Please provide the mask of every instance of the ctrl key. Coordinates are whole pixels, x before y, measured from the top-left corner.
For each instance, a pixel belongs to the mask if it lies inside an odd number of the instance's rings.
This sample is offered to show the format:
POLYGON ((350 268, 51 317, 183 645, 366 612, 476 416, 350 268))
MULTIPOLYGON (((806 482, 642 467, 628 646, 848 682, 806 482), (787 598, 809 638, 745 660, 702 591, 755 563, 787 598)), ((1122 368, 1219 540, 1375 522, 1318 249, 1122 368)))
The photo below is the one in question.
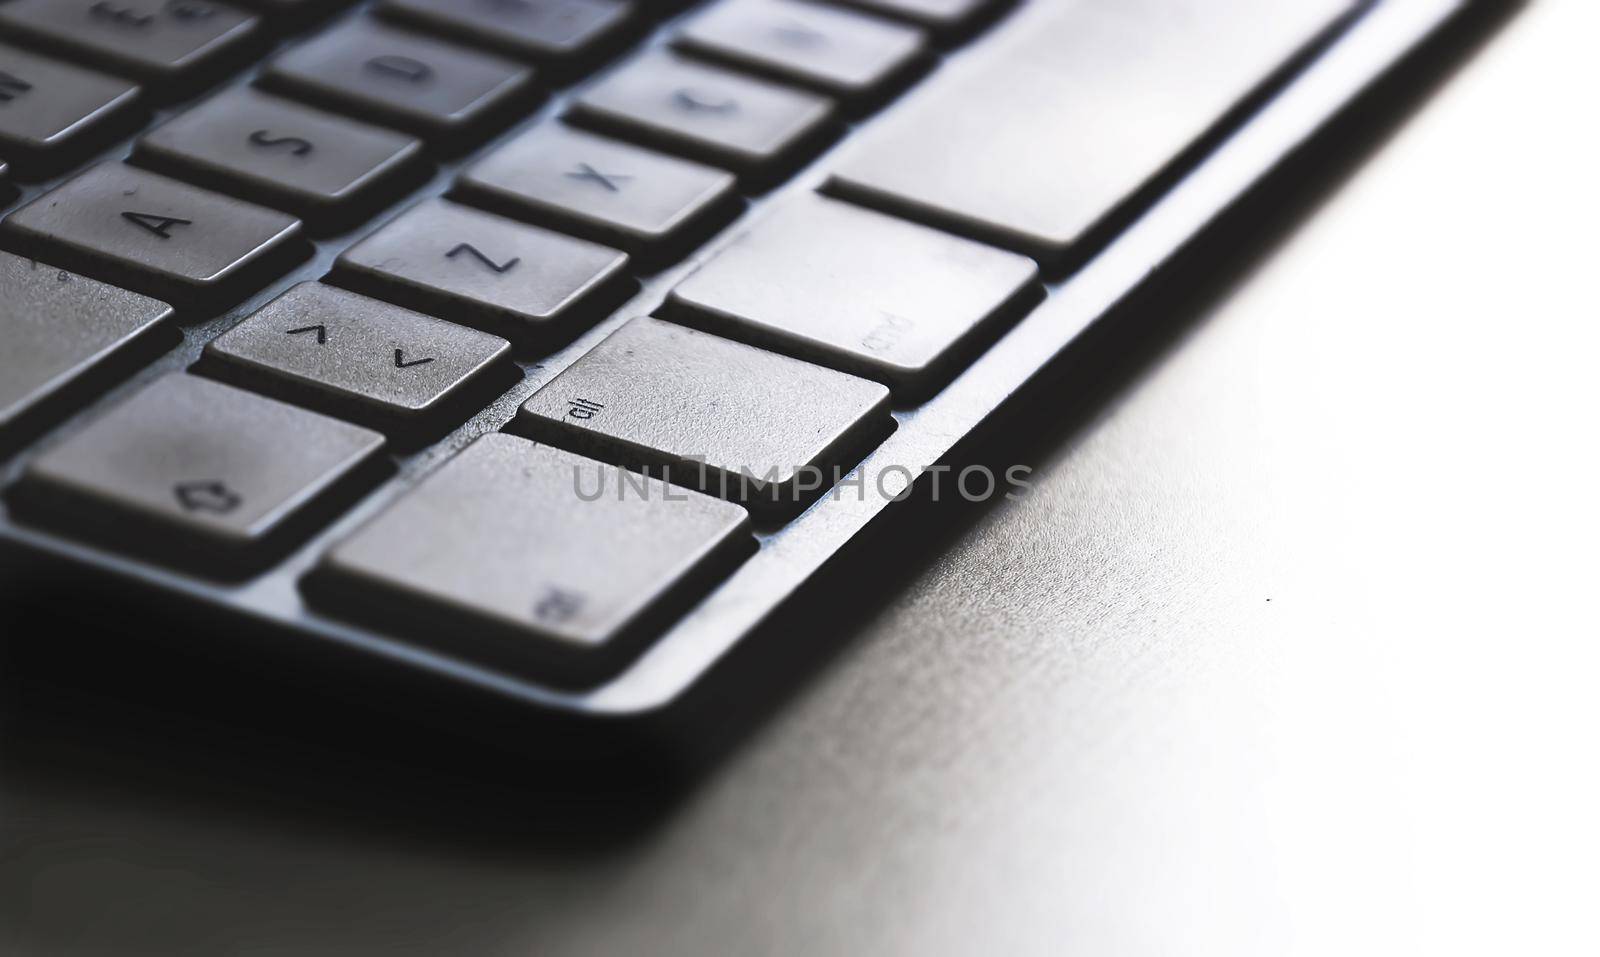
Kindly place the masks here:
POLYGON ((21 521, 55 527, 97 543, 149 555, 215 577, 236 577, 262 565, 296 542, 332 508, 332 498, 381 472, 382 435, 223 384, 176 372, 154 381, 27 465, 19 482, 7 491, 7 501, 21 521))
POLYGON ((568 684, 594 681, 613 669, 646 638, 755 549, 746 514, 741 507, 514 436, 496 433, 484 436, 332 550, 305 584, 310 601, 459 653, 568 684))

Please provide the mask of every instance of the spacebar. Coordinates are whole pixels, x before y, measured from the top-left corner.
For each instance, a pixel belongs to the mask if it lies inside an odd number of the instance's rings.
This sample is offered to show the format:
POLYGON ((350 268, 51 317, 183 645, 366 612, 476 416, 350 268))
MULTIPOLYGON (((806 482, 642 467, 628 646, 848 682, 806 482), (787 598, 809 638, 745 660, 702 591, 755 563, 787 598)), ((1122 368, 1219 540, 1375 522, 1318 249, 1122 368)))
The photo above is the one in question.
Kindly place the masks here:
POLYGON ((1026 7, 992 39, 933 78, 900 108, 863 132, 832 171, 828 192, 1033 255, 1047 264, 1063 262, 1091 229, 1128 205, 1305 51, 1360 6, 1348 0, 1118 0, 1114 2, 1035 3, 1026 7))

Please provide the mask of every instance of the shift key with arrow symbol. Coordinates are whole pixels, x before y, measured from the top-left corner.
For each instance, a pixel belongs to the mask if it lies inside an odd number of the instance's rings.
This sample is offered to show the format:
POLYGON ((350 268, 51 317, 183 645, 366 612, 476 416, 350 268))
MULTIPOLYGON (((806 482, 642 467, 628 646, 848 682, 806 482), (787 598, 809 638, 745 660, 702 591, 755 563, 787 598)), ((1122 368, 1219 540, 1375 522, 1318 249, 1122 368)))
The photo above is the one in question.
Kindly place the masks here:
POLYGON ((119 549, 142 551, 212 576, 230 576, 271 562, 318 522, 319 502, 332 491, 377 478, 385 438, 374 431, 199 375, 175 371, 144 385, 28 464, 8 502, 33 521, 56 525, 119 549))
POLYGON ((219 376, 237 378, 252 386, 350 418, 380 426, 428 431, 458 423, 502 391, 516 375, 509 344, 499 337, 318 282, 297 285, 209 344, 204 352, 208 366, 219 376))

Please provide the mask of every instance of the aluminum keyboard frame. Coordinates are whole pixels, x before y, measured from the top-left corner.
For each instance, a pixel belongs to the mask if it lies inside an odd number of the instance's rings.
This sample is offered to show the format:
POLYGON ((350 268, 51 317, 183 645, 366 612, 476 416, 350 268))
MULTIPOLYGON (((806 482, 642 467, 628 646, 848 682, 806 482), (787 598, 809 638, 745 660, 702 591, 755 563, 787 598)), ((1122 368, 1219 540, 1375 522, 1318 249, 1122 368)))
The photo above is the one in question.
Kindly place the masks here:
MULTIPOLYGON (((761 549, 613 678, 582 691, 547 684, 325 616, 305 604, 297 585, 323 551, 479 435, 502 428, 528 396, 628 318, 655 312, 673 286, 790 191, 816 189, 825 179, 833 157, 830 149, 781 187, 754 200, 744 214, 684 261, 642 280, 640 291, 617 311, 555 354, 524 365, 525 381, 437 443, 402 460, 398 474, 272 569, 241 584, 214 583, 15 523, 0 511, 0 544, 25 562, 58 562, 205 606, 242 625, 266 626, 275 640, 375 656, 529 705, 596 717, 645 717, 674 703, 846 545, 896 506, 876 495, 825 498, 785 527, 760 533, 761 549)), ((875 475, 886 467, 940 464, 1012 396, 1042 373, 1092 326, 1373 84, 1471 4, 1466 0, 1379 0, 1348 24, 1259 108, 1086 262, 1066 277, 1048 280, 1049 296, 933 398, 913 408, 895 410, 898 429, 857 467, 875 475)), ((338 252, 422 198, 446 192, 463 166, 533 123, 560 114, 568 94, 560 90, 540 110, 462 159, 445 162, 429 182, 376 218, 345 234, 319 240, 309 261, 221 315, 185 327, 185 342, 51 431, 68 432, 150 378, 192 365, 203 345, 294 283, 325 275, 338 252)), ((63 178, 27 186, 10 210, 52 187, 63 178)), ((17 472, 23 451, 0 467, 0 478, 9 483, 17 472)), ((948 56, 983 56, 982 39, 948 56)), ((94 159, 122 158, 130 149, 126 142, 94 159)), ((157 121, 190 105, 187 101, 158 112, 157 121)), ((249 82, 253 69, 230 83, 249 82)), ((865 548, 893 548, 880 540, 865 548)), ((661 43, 666 27, 648 42, 661 43)))

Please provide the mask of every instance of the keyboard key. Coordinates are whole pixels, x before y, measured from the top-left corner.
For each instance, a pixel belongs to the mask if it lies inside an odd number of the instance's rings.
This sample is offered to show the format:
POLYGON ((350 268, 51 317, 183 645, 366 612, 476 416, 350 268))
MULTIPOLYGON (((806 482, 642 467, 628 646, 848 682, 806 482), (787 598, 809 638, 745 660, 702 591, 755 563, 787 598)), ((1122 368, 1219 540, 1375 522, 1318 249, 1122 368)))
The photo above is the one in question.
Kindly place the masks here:
POLYGON ((996 7, 998 0, 832 0, 830 1, 919 24, 942 33, 956 31, 968 25, 979 13, 996 7))
POLYGON ((507 373, 517 374, 510 362, 510 345, 504 339, 317 282, 305 282, 294 287, 206 346, 205 359, 217 363, 245 383, 300 398, 361 420, 403 427, 451 425, 477 410, 458 401, 473 398, 474 386, 492 382, 504 384, 507 373))
POLYGON ((91 168, 6 217, 3 227, 14 236, 57 250, 68 265, 84 264, 85 272, 105 272, 111 280, 142 290, 152 288, 177 296, 180 307, 193 300, 207 301, 235 291, 268 268, 286 266, 280 254, 293 250, 301 222, 291 216, 210 192, 114 161, 91 168))
POLYGON ((532 70, 494 56, 397 29, 367 18, 356 17, 294 47, 269 63, 261 79, 266 85, 361 118, 399 127, 428 139, 440 138, 460 147, 459 139, 477 131, 531 90, 532 70))
POLYGON ((612 38, 632 18, 632 5, 618 0, 382 0, 378 9, 385 16, 413 24, 421 30, 496 49, 512 56, 542 60, 569 60, 585 56, 612 38))
POLYGON ((940 72, 893 113, 863 132, 835 169, 830 190, 910 217, 965 232, 1060 263, 1083 235, 1128 201, 1290 57, 1352 6, 1347 0, 1234 0, 1207 6, 1205 15, 1175 16, 1165 0, 1128 0, 1116 3, 1040 4, 1019 13, 962 68, 940 72))
POLYGON ((510 435, 490 434, 479 439, 400 500, 330 551, 307 591, 317 604, 343 608, 448 642, 446 649, 511 663, 550 667, 567 676, 596 676, 644 638, 659 620, 702 592, 754 548, 743 508, 636 476, 626 488, 617 469, 510 435))
POLYGON ((140 89, 127 81, 40 56, 10 45, 0 45, 0 149, 5 155, 38 171, 70 165, 97 134, 131 117, 140 89))
POLYGON ((889 383, 898 393, 920 395, 943 382, 976 347, 977 334, 1036 286, 1037 266, 1027 258, 809 193, 796 197, 771 217, 760 222, 678 286, 672 294, 672 309, 689 313, 696 324, 784 352, 889 383))
POLYGON ((809 87, 843 98, 858 98, 875 92, 912 66, 924 46, 923 33, 913 28, 799 0, 723 0, 691 19, 673 41, 682 49, 809 87))
POLYGON ((0 32, 33 40, 53 49, 63 50, 113 71, 127 73, 157 84, 167 84, 236 52, 258 26, 255 16, 206 0, 13 0, 0 7, 0 32))
POLYGON ((670 480, 739 501, 756 510, 779 516, 793 512, 809 498, 835 483, 834 467, 849 467, 889 431, 888 390, 880 384, 658 320, 640 317, 622 327, 536 392, 523 406, 516 425, 536 437, 630 467, 669 470, 670 480))
POLYGON ((66 523, 78 533, 144 551, 170 552, 175 557, 195 548, 207 553, 207 570, 224 575, 253 551, 271 549, 299 530, 296 519, 317 499, 373 461, 385 442, 380 434, 201 377, 176 372, 155 381, 29 463, 11 501, 20 515, 50 524, 66 523))
POLYGON ((819 96, 697 63, 663 52, 648 52, 632 59, 583 90, 574 102, 572 117, 576 122, 732 168, 742 174, 756 174, 795 158, 811 140, 821 135, 833 109, 833 102, 819 96))
POLYGON ((7 253, 0 253, 0 342, 0 434, 6 434, 68 388, 80 386, 128 358, 145 354, 154 343, 166 344, 178 338, 167 322, 174 311, 167 304, 80 276, 59 268, 7 253))
POLYGON ((675 246, 682 252, 689 243, 686 236, 735 206, 735 178, 727 172, 594 135, 553 122, 538 125, 500 147, 465 172, 457 185, 464 192, 530 219, 623 248, 633 254, 655 255, 675 246))
POLYGON ((176 171, 203 186, 237 191, 251 199, 289 210, 317 224, 348 223, 371 210, 378 193, 421 159, 421 143, 411 137, 330 114, 247 88, 234 88, 214 97, 155 129, 138 142, 139 155, 145 163, 176 171))
POLYGON ((627 255, 615 250, 441 200, 429 200, 411 209, 342 254, 336 262, 347 285, 451 319, 472 320, 543 342, 572 334, 574 323, 590 317, 588 306, 601 301, 624 280, 627 255))

